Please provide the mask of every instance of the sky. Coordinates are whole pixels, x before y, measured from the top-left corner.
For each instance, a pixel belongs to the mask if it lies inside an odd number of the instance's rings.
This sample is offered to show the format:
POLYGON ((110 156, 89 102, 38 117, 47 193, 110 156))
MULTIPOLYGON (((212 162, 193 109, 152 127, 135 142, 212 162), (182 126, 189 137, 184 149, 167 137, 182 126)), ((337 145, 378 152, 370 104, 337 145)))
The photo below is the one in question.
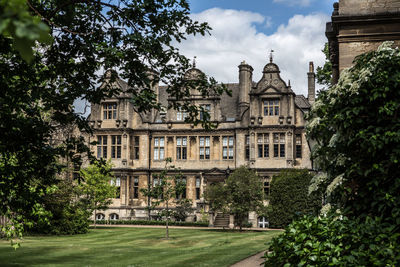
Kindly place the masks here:
MULTIPOLYGON (((321 51, 327 40, 325 36, 325 25, 330 18, 335 0, 188 0, 190 5, 192 18, 200 22, 208 22, 212 28, 211 35, 190 37, 182 42, 175 44, 183 55, 189 58, 196 56, 196 66, 206 74, 213 77, 219 82, 228 83, 238 83, 238 65, 243 61, 253 67, 253 81, 258 82, 262 75, 263 68, 269 61, 269 53, 273 50, 274 61, 279 67, 281 71, 281 77, 285 82, 291 81, 292 90, 298 95, 302 94, 307 96, 307 75, 309 62, 313 61, 315 67, 324 65, 325 57, 321 51)), ((84 101, 76 101, 75 106, 76 111, 83 112, 84 101)), ((323 87, 317 85, 317 90, 323 87)), ((89 115, 89 108, 85 115, 89 115)))
POLYGON ((254 68, 253 79, 257 83, 261 77, 263 68, 269 61, 270 50, 274 50, 274 62, 280 67, 282 79, 287 82, 291 81, 292 88, 296 94, 307 95, 307 74, 309 62, 313 60, 315 67, 324 65, 325 57, 321 50, 327 40, 324 33, 326 22, 330 20, 330 16, 333 10, 333 0, 189 0, 192 18, 200 22, 208 22, 212 29, 210 36, 199 36, 191 37, 179 44, 176 44, 182 53, 189 58, 196 56, 196 66, 208 75, 213 76, 218 81, 225 83, 238 83, 238 66, 243 60, 254 68))

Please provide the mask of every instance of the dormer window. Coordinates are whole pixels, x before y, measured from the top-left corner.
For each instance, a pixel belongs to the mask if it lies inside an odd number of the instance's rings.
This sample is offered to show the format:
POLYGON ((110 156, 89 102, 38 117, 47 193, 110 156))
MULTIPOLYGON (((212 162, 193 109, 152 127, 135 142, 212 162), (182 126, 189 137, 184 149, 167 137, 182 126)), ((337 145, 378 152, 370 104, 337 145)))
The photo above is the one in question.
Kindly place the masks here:
POLYGON ((106 120, 116 119, 117 109, 117 104, 115 103, 104 103, 103 106, 103 119, 106 120))
MULTIPOLYGON (((208 104, 201 105, 202 108, 209 113, 210 113, 211 109, 211 105, 209 104, 208 104)), ((200 112, 200 120, 203 120, 204 118, 204 112, 200 112)))
POLYGON ((264 100, 263 105, 264 112, 264 116, 279 116, 279 99, 267 99, 269 100, 264 100))
POLYGON ((182 111, 180 107, 177 111, 177 121, 184 121, 187 116, 187 113, 182 111))

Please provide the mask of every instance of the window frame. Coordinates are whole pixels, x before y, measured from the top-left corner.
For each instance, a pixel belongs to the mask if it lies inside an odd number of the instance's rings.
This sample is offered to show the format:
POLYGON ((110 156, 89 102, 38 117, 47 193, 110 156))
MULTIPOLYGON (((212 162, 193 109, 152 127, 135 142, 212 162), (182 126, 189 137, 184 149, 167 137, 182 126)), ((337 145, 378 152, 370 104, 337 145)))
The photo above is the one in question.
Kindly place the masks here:
POLYGON ((257 154, 258 158, 270 158, 270 133, 257 133, 257 154))
POLYGON ((223 136, 222 139, 222 159, 225 160, 233 160, 234 158, 234 145, 235 143, 234 136, 223 136), (226 152, 226 155, 223 154, 226 152))
POLYGON ((99 159, 103 158, 107 159, 108 153, 107 154, 108 146, 108 135, 97 135, 97 158, 99 159))
POLYGON ((285 158, 286 156, 286 133, 279 132, 277 133, 273 133, 273 150, 274 154, 273 157, 276 158, 285 158))
MULTIPOLYGON (((206 111, 209 113, 210 117, 211 120, 211 104, 201 104, 200 106, 206 111)), ((200 111, 200 120, 203 120, 204 118, 204 112, 202 111, 200 111)))
POLYGON ((117 102, 104 102, 106 103, 102 103, 103 115, 103 120, 116 120, 117 118, 117 109, 118 107, 117 102))
POLYGON ((187 151, 188 151, 187 147, 188 141, 188 137, 186 136, 177 136, 176 139, 176 160, 187 160, 187 151))
POLYGON ((302 134, 296 134, 295 137, 295 157, 298 158, 302 158, 302 134))
POLYGON ((114 159, 120 159, 122 155, 122 136, 120 135, 111 135, 111 158, 114 159))
POLYGON ((161 136, 158 136, 153 138, 154 139, 153 148, 153 160, 157 161, 161 161, 165 159, 165 137, 161 136))
POLYGON ((211 137, 209 136, 203 136, 199 137, 199 159, 202 160, 210 160, 211 156, 211 137), (207 143, 207 139, 208 141, 208 146, 207 143), (203 150, 203 155, 202 153, 203 150), (208 155, 207 153, 208 150, 208 155))
POLYGON ((280 100, 281 99, 277 98, 269 99, 263 99, 263 115, 266 116, 270 117, 275 116, 279 116, 280 114, 280 100))

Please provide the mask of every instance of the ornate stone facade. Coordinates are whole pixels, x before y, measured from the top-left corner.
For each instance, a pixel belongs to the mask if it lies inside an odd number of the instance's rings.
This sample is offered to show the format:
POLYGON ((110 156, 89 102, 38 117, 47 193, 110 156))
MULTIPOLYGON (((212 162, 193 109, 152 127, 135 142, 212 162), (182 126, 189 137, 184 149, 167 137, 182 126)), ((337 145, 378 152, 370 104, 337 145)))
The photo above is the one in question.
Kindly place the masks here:
POLYGON ((351 66, 354 59, 357 55, 373 50, 376 50, 381 43, 389 40, 394 41, 396 46, 400 45, 400 0, 342 0, 334 4, 334 10, 331 18, 332 22, 328 22, 326 28, 326 35, 329 42, 330 60, 333 66, 333 83, 337 83, 340 71, 351 66))
MULTIPOLYGON (((103 213, 104 218, 135 219, 148 219, 148 214, 146 208, 149 202, 139 190, 152 185, 154 181, 152 175, 161 171, 165 163, 163 159, 171 156, 174 165, 182 170, 187 182, 186 198, 192 200, 194 212, 187 220, 198 220, 201 210, 209 211, 202 194, 210 183, 224 180, 237 167, 244 165, 257 171, 264 184, 266 193, 268 193, 270 178, 284 168, 303 168, 312 169, 310 158, 310 148, 305 136, 305 124, 304 115, 308 112, 315 97, 315 76, 312 62, 308 76, 310 100, 302 95, 296 95, 290 86, 280 76, 280 69, 272 61, 264 67, 262 79, 256 83, 252 79, 253 68, 244 62, 239 65, 239 83, 226 84, 232 92, 232 97, 226 95, 203 98, 194 92, 191 98, 197 105, 202 105, 209 110, 212 121, 218 122, 218 128, 208 131, 184 122, 185 113, 173 109, 162 112, 154 111, 147 114, 140 114, 136 112, 128 94, 122 93, 119 97, 107 99, 100 105, 92 105, 91 122, 94 128, 94 134, 89 141, 98 141, 98 145, 91 147, 97 157, 111 158, 114 166, 114 175, 119 178, 116 184, 120 186, 120 197, 114 200, 111 208, 103 213)), ((157 86, 155 88, 160 103, 166 107, 169 101, 165 86, 157 86)), ((187 76, 196 75, 201 71, 193 67, 188 71, 187 76)), ((258 218, 253 212, 248 219, 256 226, 258 218)), ((127 83, 118 79, 117 84, 123 89, 127 88, 127 83)))

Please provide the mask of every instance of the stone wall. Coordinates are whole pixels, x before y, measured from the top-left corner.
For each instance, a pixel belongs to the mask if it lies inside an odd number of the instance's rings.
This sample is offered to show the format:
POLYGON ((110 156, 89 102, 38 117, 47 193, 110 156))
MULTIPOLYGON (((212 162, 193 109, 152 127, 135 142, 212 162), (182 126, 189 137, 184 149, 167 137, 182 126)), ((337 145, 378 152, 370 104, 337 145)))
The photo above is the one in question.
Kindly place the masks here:
POLYGON ((393 13, 400 12, 400 0, 339 0, 339 15, 347 16, 348 15, 371 15, 389 13, 393 13))

